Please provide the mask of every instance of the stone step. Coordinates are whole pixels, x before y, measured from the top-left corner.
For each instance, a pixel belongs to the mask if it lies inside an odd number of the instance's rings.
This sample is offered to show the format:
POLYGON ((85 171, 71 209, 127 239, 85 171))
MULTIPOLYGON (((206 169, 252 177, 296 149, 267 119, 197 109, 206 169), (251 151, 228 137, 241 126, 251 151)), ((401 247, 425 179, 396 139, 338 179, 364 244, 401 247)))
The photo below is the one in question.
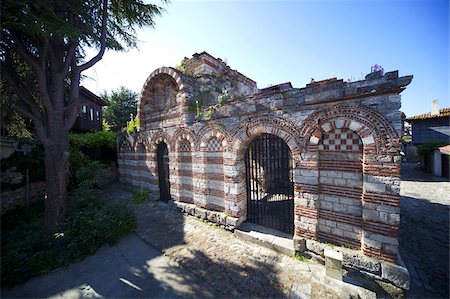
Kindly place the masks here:
POLYGON ((292 236, 286 233, 270 228, 247 222, 244 222, 235 229, 234 232, 237 237, 243 240, 254 243, 267 248, 271 249, 288 256, 295 256, 295 251, 292 236))

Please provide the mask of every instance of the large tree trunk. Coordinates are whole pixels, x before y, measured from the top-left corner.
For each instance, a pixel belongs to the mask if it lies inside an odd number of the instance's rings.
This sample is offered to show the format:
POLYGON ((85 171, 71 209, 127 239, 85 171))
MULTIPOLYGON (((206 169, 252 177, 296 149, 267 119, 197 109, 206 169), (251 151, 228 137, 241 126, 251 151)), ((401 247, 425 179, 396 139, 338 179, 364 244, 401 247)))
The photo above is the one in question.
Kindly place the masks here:
POLYGON ((57 144, 53 146, 45 146, 45 160, 46 182, 45 216, 44 229, 44 236, 47 241, 59 229, 65 218, 67 210, 67 196, 68 174, 68 162, 69 158, 68 145, 68 135, 67 132, 60 134, 59 139, 57 144))
POLYGON ((66 120, 64 110, 64 78, 59 76, 54 75, 52 84, 49 90, 49 95, 53 103, 53 111, 47 114, 47 135, 51 142, 44 144, 45 154, 46 188, 45 211, 44 234, 44 240, 49 241, 51 237, 60 227, 63 223, 67 212, 67 188, 69 180, 69 138, 68 133, 69 129, 66 125, 66 120))

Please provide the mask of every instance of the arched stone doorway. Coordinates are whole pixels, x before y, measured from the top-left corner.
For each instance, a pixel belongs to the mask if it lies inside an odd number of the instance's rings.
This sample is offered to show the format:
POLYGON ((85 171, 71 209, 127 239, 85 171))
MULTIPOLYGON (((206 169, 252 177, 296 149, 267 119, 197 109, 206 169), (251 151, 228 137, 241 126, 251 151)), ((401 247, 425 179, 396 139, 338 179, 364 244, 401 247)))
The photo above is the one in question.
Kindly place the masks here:
POLYGON ((169 170, 169 157, 168 148, 165 142, 159 142, 157 149, 157 154, 158 176, 160 196, 160 200, 164 201, 168 201, 171 197, 170 193, 169 170))
POLYGON ((245 154, 246 176, 247 204, 247 221, 279 230, 293 235, 294 225, 294 197, 293 174, 293 166, 291 153, 289 147, 281 138, 271 134, 262 134, 255 138, 249 145, 245 154))

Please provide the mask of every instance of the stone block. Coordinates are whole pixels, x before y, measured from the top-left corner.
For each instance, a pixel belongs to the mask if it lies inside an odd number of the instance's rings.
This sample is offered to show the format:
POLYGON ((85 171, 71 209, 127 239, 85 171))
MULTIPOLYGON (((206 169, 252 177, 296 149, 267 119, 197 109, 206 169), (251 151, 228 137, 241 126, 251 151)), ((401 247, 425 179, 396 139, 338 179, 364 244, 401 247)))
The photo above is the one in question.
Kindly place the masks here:
POLYGON ((347 181, 346 179, 336 178, 334 179, 333 180, 333 184, 336 186, 347 186, 347 181))
POLYGON ((379 221, 379 212, 373 210, 363 209, 362 213, 363 215, 363 219, 368 220, 375 221, 379 221))
POLYGON ((365 191, 374 192, 385 193, 386 191, 386 185, 382 183, 376 183, 368 182, 364 182, 363 185, 363 187, 365 191))
POLYGON ((344 251, 344 260, 343 262, 346 267, 361 269, 369 272, 375 274, 380 275, 381 273, 381 264, 376 260, 360 254, 349 252, 348 253, 344 251))
POLYGON ((330 185, 333 184, 333 178, 324 177, 320 177, 319 180, 321 184, 326 184, 330 185))
POLYGON ((398 239, 382 235, 374 233, 373 232, 370 236, 370 239, 376 241, 380 242, 384 244, 394 245, 398 245, 398 239))
POLYGON ((207 210, 206 210, 202 208, 198 208, 198 206, 195 210, 195 216, 203 220, 205 220, 207 217, 207 210))
POLYGON ((341 213, 345 213, 343 214, 347 213, 347 206, 342 204, 337 203, 333 203, 333 211, 339 212, 341 213))
POLYGON ((397 265, 389 263, 383 262, 381 264, 381 277, 391 282, 402 289, 409 290, 410 286, 410 276, 408 271, 407 268, 397 265))
POLYGON ((232 226, 232 227, 236 227, 236 226, 238 222, 239 218, 229 216, 227 217, 226 218, 226 224, 232 226))
POLYGON ((400 213, 400 209, 399 207, 395 207, 384 205, 380 205, 376 207, 376 210, 380 212, 393 213, 400 213))

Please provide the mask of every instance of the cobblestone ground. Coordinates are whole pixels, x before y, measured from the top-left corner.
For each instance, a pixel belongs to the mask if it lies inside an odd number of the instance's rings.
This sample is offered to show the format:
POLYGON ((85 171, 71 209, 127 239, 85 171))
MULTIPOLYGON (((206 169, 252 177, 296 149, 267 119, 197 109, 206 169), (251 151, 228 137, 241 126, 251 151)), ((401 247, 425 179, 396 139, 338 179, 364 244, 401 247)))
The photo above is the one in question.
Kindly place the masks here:
MULTIPOLYGON (((320 264, 310 260, 300 261, 260 246, 240 240, 233 233, 190 216, 185 216, 172 205, 158 201, 151 201, 135 208, 138 221, 137 235, 190 273, 201 278, 216 290, 219 297, 238 298, 248 297, 277 298, 376 298, 375 293, 359 286, 359 282, 343 283, 326 277, 324 267, 320 264)), ((131 194, 116 183, 105 190, 105 198, 120 200, 129 200, 131 194)), ((183 276, 178 278, 183 281, 183 276)))
MULTIPOLYGON (((325 285, 329 280, 324 281, 324 270, 322 266, 313 262, 300 262, 295 259, 256 245, 247 243, 237 238, 232 233, 189 216, 184 216, 179 212, 169 208, 167 204, 160 202, 151 202, 140 207, 136 210, 138 218, 138 235, 176 262, 182 267, 203 279, 216 289, 223 297, 264 297, 317 298, 337 298, 348 297, 361 291, 350 290, 340 287, 334 289, 330 286, 325 285)), ((363 292, 362 297, 370 297, 370 292, 363 292)))
POLYGON ((400 252, 411 276, 411 288, 408 294, 409 298, 449 298, 449 217, 450 195, 450 182, 438 179, 423 173, 417 164, 409 163, 403 163, 402 168, 401 197, 401 219, 399 240, 400 244, 400 252))

